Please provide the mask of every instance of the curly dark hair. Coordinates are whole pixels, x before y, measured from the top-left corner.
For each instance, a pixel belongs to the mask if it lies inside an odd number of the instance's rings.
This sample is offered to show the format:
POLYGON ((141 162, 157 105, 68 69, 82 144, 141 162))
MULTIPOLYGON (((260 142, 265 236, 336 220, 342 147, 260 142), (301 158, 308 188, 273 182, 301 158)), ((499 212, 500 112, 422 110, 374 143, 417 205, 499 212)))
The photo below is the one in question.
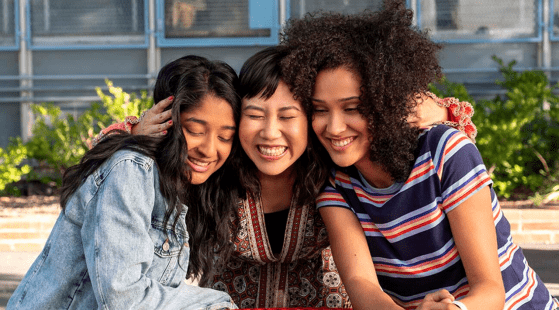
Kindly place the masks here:
MULTIPOLYGON (((61 205, 64 210, 72 194, 82 185, 83 181, 116 152, 122 149, 130 149, 154 159, 159 170, 160 188, 162 195, 168 200, 168 208, 165 217, 165 222, 169 222, 174 213, 173 227, 176 227, 178 216, 182 210, 182 203, 189 206, 186 222, 191 246, 187 277, 200 278, 200 285, 207 285, 215 268, 216 258, 218 264, 223 264, 228 260, 233 247, 230 241, 230 230, 236 231, 236 226, 229 226, 237 215, 236 206, 238 199, 236 188, 236 176, 230 164, 231 155, 224 164, 203 183, 198 185, 191 184, 189 169, 186 160, 188 155, 187 144, 181 126, 174 125, 167 135, 157 137, 138 135, 132 135, 122 132, 110 135, 85 154, 78 165, 73 166, 65 171, 61 193, 61 205)), ((198 108, 205 97, 211 95, 225 100, 231 107, 237 121, 240 108, 240 99, 237 94, 238 78, 234 70, 224 62, 208 60, 202 57, 189 55, 170 62, 160 70, 154 90, 154 101, 158 102, 172 95, 176 98, 168 109, 172 110, 173 124, 180 124, 180 113, 198 108)), ((234 139, 232 154, 238 143, 238 139, 234 139)))
POLYGON ((443 75, 436 56, 441 46, 432 42, 425 33, 412 26, 413 12, 405 8, 403 1, 395 0, 386 0, 382 11, 375 12, 367 11, 353 15, 320 12, 314 15, 308 14, 302 19, 290 20, 282 34, 282 40, 280 44, 289 50, 289 55, 283 59, 282 66, 285 82, 289 85, 296 97, 303 101, 308 111, 312 114, 312 95, 317 75, 320 71, 344 67, 361 77, 361 91, 359 111, 368 121, 371 160, 380 164, 397 181, 405 180, 411 172, 419 131, 408 124, 406 120, 416 104, 416 100, 411 100, 428 90, 428 84, 437 80, 443 75))
MULTIPOLYGON (((274 46, 265 49, 250 57, 241 68, 239 76, 240 81, 238 91, 240 97, 244 99, 259 98, 268 99, 273 96, 279 84, 284 79, 280 64, 282 59, 288 55, 286 49, 280 46, 274 46)), ((319 193, 326 177, 325 169, 327 164, 323 159, 328 157, 321 156, 316 150, 322 148, 315 136, 309 129, 308 148, 294 164, 296 173, 295 181, 293 187, 293 201, 299 206, 314 203, 316 197, 319 193)), ((261 191, 257 168, 240 146, 237 152, 233 157, 233 163, 237 170, 241 185, 246 191, 259 196, 261 191)), ((310 113, 306 113, 310 125, 310 113)))

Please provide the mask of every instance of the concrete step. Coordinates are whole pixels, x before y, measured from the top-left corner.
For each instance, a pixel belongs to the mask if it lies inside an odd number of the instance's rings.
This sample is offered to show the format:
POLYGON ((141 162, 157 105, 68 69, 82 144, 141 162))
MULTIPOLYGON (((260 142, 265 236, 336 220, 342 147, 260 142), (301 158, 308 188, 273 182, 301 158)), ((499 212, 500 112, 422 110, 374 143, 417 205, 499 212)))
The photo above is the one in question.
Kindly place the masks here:
POLYGON ((58 214, 24 214, 19 216, 15 215, 4 216, 0 217, 0 252, 7 252, 11 251, 18 252, 36 252, 41 251, 58 217, 58 214))
MULTIPOLYGON (((0 215, 0 252, 37 252, 41 250, 47 239, 58 216, 58 211, 36 214, 31 212, 22 214, 14 213, 0 215)), ((539 244, 548 245, 555 245, 559 246, 559 209, 508 209, 504 208, 503 212, 511 225, 511 231, 514 241, 520 245, 535 245, 539 244)))

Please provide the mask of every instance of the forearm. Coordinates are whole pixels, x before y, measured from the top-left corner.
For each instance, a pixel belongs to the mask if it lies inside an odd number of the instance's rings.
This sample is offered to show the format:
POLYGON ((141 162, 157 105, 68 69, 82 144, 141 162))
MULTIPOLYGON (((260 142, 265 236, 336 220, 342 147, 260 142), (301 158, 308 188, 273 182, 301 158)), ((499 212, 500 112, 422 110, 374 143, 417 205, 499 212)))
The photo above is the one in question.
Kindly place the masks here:
POLYGON ((363 277, 356 277, 348 279, 342 279, 350 297, 353 309, 358 310, 402 310, 403 308, 396 304, 392 298, 388 294, 384 293, 380 287, 368 279, 363 277))
POLYGON ((120 131, 124 131, 130 134, 132 134, 133 127, 139 122, 139 119, 133 116, 126 117, 124 122, 111 124, 111 125, 101 130, 99 134, 92 139, 91 148, 95 147, 100 141, 104 140, 107 136, 112 134, 114 132, 120 131))
POLYGON ((482 309, 493 310, 491 309, 499 310, 503 309, 505 302, 505 290, 501 283, 489 280, 477 283, 470 283, 470 291, 463 299, 459 299, 470 309, 482 309))

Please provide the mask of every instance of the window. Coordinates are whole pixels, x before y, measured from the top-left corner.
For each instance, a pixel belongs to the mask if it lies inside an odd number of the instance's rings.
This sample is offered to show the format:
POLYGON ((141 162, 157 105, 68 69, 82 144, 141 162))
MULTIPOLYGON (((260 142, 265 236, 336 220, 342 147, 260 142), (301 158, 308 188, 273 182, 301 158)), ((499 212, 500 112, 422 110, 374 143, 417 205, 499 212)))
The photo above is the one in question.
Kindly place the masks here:
POLYGON ((432 39, 448 42, 461 41, 529 41, 529 39, 537 39, 540 35, 540 30, 538 26, 538 0, 533 0, 422 0, 416 9, 419 27, 429 29, 432 39))
POLYGON ((206 46, 213 45, 242 45, 265 44, 276 44, 279 26, 278 17, 278 4, 276 0, 159 0, 164 16, 159 16, 160 35, 159 46, 190 45, 206 46))
POLYGON ((144 0, 101 0, 97 1, 81 0, 31 0, 29 7, 31 42, 33 47, 91 46, 129 45, 146 43, 145 32, 146 27, 145 18, 146 9, 144 0))
POLYGON ((381 8, 383 1, 381 0, 309 0, 290 0, 290 18, 299 18, 303 17, 305 13, 318 11, 320 10, 337 12, 347 14, 352 14, 360 12, 366 9, 373 10, 378 10, 381 8))
POLYGON ((555 41, 559 40, 559 0, 550 0, 551 6, 552 4, 551 10, 552 14, 551 19, 552 26, 551 39, 555 41))
POLYGON ((0 0, 0 49, 17 48, 16 27, 16 18, 15 20, 16 12, 15 1, 11 0, 0 0))

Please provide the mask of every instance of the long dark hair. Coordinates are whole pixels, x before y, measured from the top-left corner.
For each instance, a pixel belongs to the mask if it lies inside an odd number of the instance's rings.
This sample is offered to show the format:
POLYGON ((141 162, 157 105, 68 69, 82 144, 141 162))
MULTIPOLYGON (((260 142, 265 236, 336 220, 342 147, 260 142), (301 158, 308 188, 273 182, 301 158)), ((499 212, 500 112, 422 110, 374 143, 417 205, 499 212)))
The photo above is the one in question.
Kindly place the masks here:
MULTIPOLYGON (((200 56, 185 56, 166 65, 160 70, 154 90, 154 101, 158 102, 172 95, 174 100, 171 106, 173 124, 167 135, 161 137, 141 136, 134 136, 122 132, 110 135, 85 154, 78 165, 71 167, 65 172, 61 192, 61 207, 65 207, 72 193, 76 191, 85 179, 117 151, 123 149, 131 149, 154 159, 159 170, 160 188, 162 195, 168 200, 168 208, 165 217, 166 224, 173 214, 178 215, 182 210, 182 204, 186 204, 188 208, 186 223, 190 239, 190 259, 186 277, 200 277, 200 285, 206 285, 214 269, 214 260, 216 256, 220 257, 219 263, 224 263, 233 249, 230 240, 230 229, 236 230, 230 224, 235 222, 236 213, 235 208, 238 196, 234 186, 236 177, 228 158, 223 167, 211 175, 206 182, 196 186, 190 183, 189 167, 186 163, 187 156, 187 144, 181 127, 180 116, 181 112, 196 109, 206 95, 211 95, 223 99, 231 105, 236 123, 239 117, 240 99, 236 92, 238 78, 234 70, 227 64, 217 61, 210 61, 200 56)), ((238 144, 238 139, 234 138, 232 153, 238 144)), ((175 215, 174 228, 179 217, 175 215)))
MULTIPOLYGON (((280 64, 283 58, 287 56, 287 51, 278 45, 264 49, 248 59, 241 68, 240 75, 239 96, 244 99, 249 99, 257 97, 264 99, 268 99, 273 96, 279 84, 284 79, 280 64)), ((326 175, 324 159, 329 159, 327 152, 325 157, 318 154, 315 146, 318 141, 313 138, 309 128, 308 144, 307 149, 295 163, 296 178, 293 187, 293 199, 298 206, 314 203, 317 196, 325 180, 326 175)), ((261 189, 256 167, 241 147, 240 147, 234 159, 234 165, 237 169, 242 186, 248 191, 256 195, 260 195, 261 189)), ((310 111, 305 110, 310 129, 310 111)))

